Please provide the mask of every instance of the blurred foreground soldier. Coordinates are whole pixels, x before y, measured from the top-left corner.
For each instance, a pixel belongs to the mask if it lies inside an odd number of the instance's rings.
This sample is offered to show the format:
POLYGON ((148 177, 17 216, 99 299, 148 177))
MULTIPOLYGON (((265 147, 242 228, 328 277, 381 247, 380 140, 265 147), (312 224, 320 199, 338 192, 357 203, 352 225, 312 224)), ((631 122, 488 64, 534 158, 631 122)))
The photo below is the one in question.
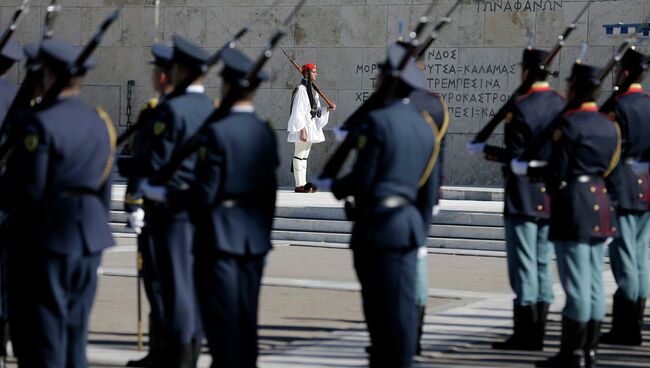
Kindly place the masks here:
POLYGON ((304 193, 318 192, 318 188, 312 183, 307 183, 307 162, 312 144, 323 142, 325 139, 323 131, 324 126, 328 123, 330 108, 325 111, 321 108, 321 104, 319 96, 312 88, 311 83, 317 80, 318 74, 316 65, 312 64, 304 64, 301 69, 303 76, 301 83, 294 89, 292 96, 291 114, 288 123, 288 142, 294 143, 294 154, 292 162, 292 170, 294 174, 295 182, 295 192, 304 193))
MULTIPOLYGON (((97 284, 97 271, 102 251, 113 244, 108 222, 111 190, 111 175, 116 131, 105 112, 88 107, 79 96, 83 76, 78 76, 71 79, 54 104, 30 115, 26 122, 21 122, 21 139, 9 160, 2 190, 3 200, 17 224, 17 241, 11 244, 10 312, 12 340, 21 342, 17 355, 20 367, 87 367, 86 348, 88 316, 92 306, 97 284), (18 295, 12 291, 29 290, 18 295)), ((49 39, 42 42, 39 57, 44 65, 43 86, 47 90, 68 71, 80 51, 61 40, 49 39)), ((80 75, 94 65, 89 61, 80 75)))
MULTIPOLYGON (((8 81, 3 77, 14 64, 23 59, 23 50, 12 38, 8 42, 0 52, 0 124, 4 121, 7 112, 16 95, 17 89, 14 83, 8 81)), ((7 279, 7 251, 9 234, 9 230, 4 223, 0 229, 0 235, 2 239, 2 244, 0 244, 0 367, 4 367, 4 359, 7 355, 6 347, 8 339, 8 315, 7 294, 8 290, 7 279)))
MULTIPOLYGON (((318 181, 325 187, 330 185, 335 198, 343 199, 353 195, 356 205, 355 224, 350 245, 353 251, 355 269, 362 287, 364 311, 372 346, 370 350, 370 367, 410 367, 416 349, 417 327, 417 312, 415 296, 417 253, 426 240, 426 229, 432 218, 432 208, 435 200, 434 181, 431 177, 436 141, 435 124, 429 123, 407 98, 416 89, 426 89, 424 77, 412 59, 403 72, 386 105, 369 113, 357 143, 358 156, 351 173, 340 179, 318 181)), ((382 67, 383 76, 390 76, 401 61, 405 51, 401 46, 394 45, 389 48, 388 61, 382 67)))
MULTIPOLYGON (((600 84, 600 69, 582 64, 574 64, 569 82, 568 101, 569 107, 553 124, 551 156, 546 169, 546 183, 551 199, 550 239, 554 242, 561 282, 566 295, 566 302, 563 312, 560 352, 548 360, 536 363, 537 367, 577 368, 596 366, 596 349, 602 320, 605 314, 605 304, 602 274, 605 240, 618 235, 616 219, 605 181, 618 163, 620 152, 620 130, 617 124, 599 111, 595 101, 600 84)), ((512 162, 514 173, 521 172, 520 162, 512 162)), ((535 170, 528 170, 530 176, 536 176, 535 170)))
MULTIPOLYGON (((505 177, 505 195, 504 218, 507 248, 509 281, 515 296, 513 303, 513 333, 506 341, 493 343, 492 348, 507 350, 542 350, 546 323, 549 307, 553 300, 551 261, 553 253, 552 244, 548 239, 549 232, 550 202, 545 184, 540 182, 531 183, 527 177, 515 175, 508 164, 523 154, 525 150, 541 133, 545 131, 564 107, 564 100, 546 81, 546 73, 541 73, 528 92, 518 97, 505 118, 505 149, 486 146, 484 152, 487 159, 505 163, 503 170, 505 177)), ((529 75, 542 67, 550 54, 545 51, 529 48, 524 50, 522 64, 522 82, 528 79, 529 75)), ((542 161, 547 161, 550 154, 550 141, 535 158, 542 161)), ((470 151, 476 146, 486 145, 483 143, 470 144, 470 151)))
POLYGON ((3 77, 15 63, 23 59, 23 49, 11 38, 0 52, 0 125, 4 119, 8 109, 13 101, 17 91, 17 89, 14 83, 8 81, 3 77))
MULTIPOLYGON (((419 111, 435 131, 436 137, 436 151, 434 151, 434 167, 431 176, 433 188, 431 191, 434 196, 432 215, 436 216, 440 213, 439 201, 442 199, 441 188, 443 181, 443 164, 444 138, 446 134, 449 122, 449 118, 447 105, 443 98, 440 94, 429 92, 428 90, 416 89, 410 94, 409 98, 411 105, 419 111)), ((429 297, 428 268, 427 257, 428 251, 426 243, 419 248, 418 253, 416 280, 416 303, 418 318, 418 322, 416 355, 421 355, 422 351, 422 347, 421 343, 427 304, 429 297)))
POLYGON ((634 50, 628 50, 621 62, 621 67, 617 77, 617 85, 621 85, 632 73, 640 76, 625 94, 619 95, 612 116, 620 124, 622 136, 621 162, 612 175, 615 190, 613 194, 618 203, 618 219, 621 237, 614 240, 609 246, 611 266, 618 288, 614 295, 612 329, 601 337, 601 343, 623 345, 641 345, 643 318, 648 290, 648 242, 650 238, 650 215, 648 204, 650 197, 650 186, 648 174, 638 176, 633 169, 634 162, 640 160, 644 152, 650 150, 650 97, 642 91, 641 82, 648 64, 646 56, 634 50))
MULTIPOLYGON (((202 333, 193 272, 194 266, 193 241, 194 235, 194 226, 186 209, 182 208, 172 208, 166 204, 148 201, 145 205, 146 220, 150 230, 161 290, 164 320, 161 326, 161 349, 164 353, 156 357, 155 367, 195 367, 201 347, 202 333)), ((174 152, 185 142, 196 133, 200 126, 213 110, 212 101, 206 96, 203 81, 209 56, 207 52, 179 36, 173 36, 174 49, 172 58, 170 76, 175 89, 198 74, 186 91, 181 91, 178 96, 169 98, 157 109, 145 134, 147 138, 146 149, 137 151, 133 158, 138 165, 137 170, 143 177, 150 178, 163 166, 168 163, 174 152)), ((170 187, 176 189, 187 188, 195 182, 195 173, 196 155, 192 155, 182 165, 170 182, 170 187)))
MULTIPOLYGON (((129 177, 124 203, 125 209, 129 214, 128 224, 138 235, 138 248, 142 258, 142 276, 146 294, 151 308, 149 319, 149 354, 139 361, 129 361, 126 366, 133 367, 153 367, 157 355, 162 353, 161 329, 164 319, 162 308, 162 298, 158 271, 155 261, 155 250, 150 238, 150 230, 144 221, 143 199, 138 189, 142 178, 138 173, 130 172, 129 169, 134 168, 137 163, 133 162, 133 158, 122 158, 117 162, 122 175, 129 177)), ((156 44, 151 47, 151 52, 154 58, 152 62, 152 81, 154 89, 162 98, 174 90, 170 78, 170 69, 173 50, 161 44, 156 44)), ((140 151, 139 156, 148 149, 147 143, 149 130, 141 131, 136 134, 130 148, 132 153, 140 151)), ((138 124, 148 122, 152 119, 160 98, 152 98, 144 107, 138 117, 138 124)))
MULTIPOLYGON (((276 169, 279 164, 275 135, 269 125, 258 118, 252 103, 255 87, 269 77, 261 71, 249 87, 240 95, 226 118, 212 123, 203 135, 196 171, 196 180, 192 186, 181 191, 143 185, 144 195, 150 198, 168 202, 169 206, 190 210, 197 222, 197 234, 195 240, 197 289, 203 321, 213 361, 212 367, 256 367, 258 353, 257 342, 257 315, 261 279, 266 255, 271 249, 270 234, 274 215, 276 192, 276 169)), ((222 97, 228 95, 252 66, 252 61, 236 49, 225 49, 223 56, 225 66, 221 74, 223 81, 222 97)))

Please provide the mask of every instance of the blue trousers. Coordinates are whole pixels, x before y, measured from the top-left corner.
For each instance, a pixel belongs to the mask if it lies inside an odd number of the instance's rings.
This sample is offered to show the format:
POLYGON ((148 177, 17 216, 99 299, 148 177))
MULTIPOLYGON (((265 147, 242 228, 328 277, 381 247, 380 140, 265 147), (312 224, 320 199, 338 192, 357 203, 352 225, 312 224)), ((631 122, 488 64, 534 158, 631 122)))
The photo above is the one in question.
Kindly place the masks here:
POLYGON ((604 242, 593 243, 586 242, 555 241, 555 246, 561 283, 566 295, 566 302, 562 315, 576 322, 586 323, 590 320, 602 320, 605 315, 605 300, 602 273, 604 258, 604 242))
POLYGON ((648 294, 648 248, 650 237, 650 212, 646 212, 641 214, 623 214, 618 216, 619 225, 621 233, 621 237, 616 239, 610 244, 609 249, 612 271, 618 286, 616 295, 632 301, 639 299, 646 299, 648 294))
POLYGON ((224 367, 255 368, 258 355, 257 319, 260 288, 265 256, 236 256, 212 250, 202 251, 197 258, 196 277, 201 313, 208 342, 213 360, 212 367, 224 367))
POLYGON ((362 288, 363 308, 372 347, 370 362, 371 367, 395 367, 410 366, 416 348, 417 330, 417 310, 415 300, 415 278, 417 258, 417 248, 404 249, 400 248, 359 248, 353 248, 354 266, 362 288))
POLYGON ((146 295, 150 305, 151 311, 151 319, 163 320, 164 318, 162 295, 159 270, 156 264, 156 251, 152 241, 149 227, 145 226, 142 230, 142 232, 138 237, 138 248, 141 253, 142 259, 142 277, 146 295))
MULTIPOLYGON (((100 254, 90 255, 77 254, 64 256, 48 253, 38 250, 21 259, 22 275, 26 279, 20 280, 22 286, 27 288, 29 294, 24 294, 20 306, 22 310, 15 316, 18 320, 17 333, 23 336, 23 341, 18 358, 20 367, 59 368, 88 368, 86 352, 88 321, 97 286, 97 270, 101 258, 100 254)), ((15 315, 12 310, 12 323, 15 315)))
POLYGON ((164 320, 163 334, 166 342, 174 348, 190 344, 194 341, 200 341, 203 337, 200 319, 194 279, 194 266, 193 241, 194 227, 190 221, 184 219, 180 220, 167 217, 156 217, 150 222, 152 243, 155 250, 156 264, 158 268, 164 320))
POLYGON ((552 243, 548 240, 549 226, 548 221, 535 219, 527 216, 505 216, 505 225, 507 256, 507 262, 510 285, 515 295, 514 304, 522 306, 530 305, 539 302, 551 304, 553 300, 551 261, 553 254, 552 243))

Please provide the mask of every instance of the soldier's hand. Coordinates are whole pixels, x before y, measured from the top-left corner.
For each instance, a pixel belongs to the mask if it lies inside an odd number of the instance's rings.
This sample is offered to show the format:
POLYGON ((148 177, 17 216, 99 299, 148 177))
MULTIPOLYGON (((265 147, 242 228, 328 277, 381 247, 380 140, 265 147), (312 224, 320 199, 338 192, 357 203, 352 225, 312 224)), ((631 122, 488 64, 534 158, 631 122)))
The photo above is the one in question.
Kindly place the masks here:
POLYGON ((145 224, 144 222, 145 214, 144 210, 141 208, 139 208, 129 214, 127 221, 127 227, 135 231, 136 234, 140 235, 145 224))
POLYGON ((513 159, 510 164, 510 167, 513 173, 516 175, 522 176, 527 175, 529 165, 528 162, 522 161, 516 160, 518 159, 513 159))
POLYGON ((432 209, 432 216, 434 216, 434 217, 439 215, 440 213, 440 205, 434 205, 432 209))
POLYGON ((328 112, 336 111, 336 105, 334 104, 333 106, 327 109, 327 113, 328 112))
POLYGON ((472 155, 479 155, 483 153, 485 149, 486 143, 484 142, 471 142, 467 143, 467 148, 468 152, 472 155))
POLYGON ((162 186, 158 186, 152 185, 146 180, 141 183, 139 190, 143 193, 143 196, 152 201, 157 202, 166 202, 167 191, 166 187, 162 186))
POLYGON ((307 142, 307 133, 306 128, 303 128, 300 132, 300 140, 303 142, 307 142))

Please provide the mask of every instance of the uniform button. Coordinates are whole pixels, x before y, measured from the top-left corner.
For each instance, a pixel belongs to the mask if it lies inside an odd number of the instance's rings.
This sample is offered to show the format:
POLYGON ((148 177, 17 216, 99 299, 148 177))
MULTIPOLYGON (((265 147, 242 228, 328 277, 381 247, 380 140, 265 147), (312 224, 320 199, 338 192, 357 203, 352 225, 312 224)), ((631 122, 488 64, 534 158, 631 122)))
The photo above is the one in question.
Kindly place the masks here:
POLYGON ((596 188, 595 186, 591 186, 590 189, 591 192, 594 193, 596 192, 596 188))
POLYGON ((599 211, 600 210, 600 206, 597 204, 596 203, 593 207, 594 212, 595 211, 599 211))
POLYGON ((614 207, 609 207, 609 211, 612 212, 616 211, 615 210, 614 207))
POLYGON ((538 205, 537 208, 538 211, 543 211, 544 207, 542 205, 538 205))
POLYGON ((544 187, 543 187, 539 190, 543 193, 547 192, 546 191, 546 188, 544 187))
POLYGON ((637 183, 639 184, 643 184, 643 180, 642 179, 638 179, 637 183))
POLYGON ((598 232, 600 231, 600 227, 598 226, 594 226, 593 230, 595 231, 593 232, 598 232))
POLYGON ((639 199, 643 199, 645 197, 643 193, 639 193, 639 196, 638 194, 639 199))
POLYGON ((617 229, 614 225, 612 228, 611 226, 611 231, 614 232, 618 231, 617 230, 617 229))
POLYGON ((607 188, 602 188, 602 193, 607 193, 607 188))

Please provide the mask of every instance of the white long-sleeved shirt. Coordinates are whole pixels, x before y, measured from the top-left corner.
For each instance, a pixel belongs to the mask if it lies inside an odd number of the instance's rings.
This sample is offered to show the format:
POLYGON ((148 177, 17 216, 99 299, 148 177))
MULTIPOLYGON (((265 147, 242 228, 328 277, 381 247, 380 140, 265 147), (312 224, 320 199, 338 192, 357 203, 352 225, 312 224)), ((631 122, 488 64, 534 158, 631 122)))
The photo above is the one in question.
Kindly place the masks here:
POLYGON ((306 87, 301 83, 297 88, 293 101, 292 110, 288 123, 288 142, 300 142, 300 131, 305 127, 307 132, 307 143, 319 143, 325 140, 323 128, 328 122, 329 112, 321 108, 320 98, 317 93, 314 93, 314 98, 321 113, 321 117, 311 118, 311 108, 306 87))

